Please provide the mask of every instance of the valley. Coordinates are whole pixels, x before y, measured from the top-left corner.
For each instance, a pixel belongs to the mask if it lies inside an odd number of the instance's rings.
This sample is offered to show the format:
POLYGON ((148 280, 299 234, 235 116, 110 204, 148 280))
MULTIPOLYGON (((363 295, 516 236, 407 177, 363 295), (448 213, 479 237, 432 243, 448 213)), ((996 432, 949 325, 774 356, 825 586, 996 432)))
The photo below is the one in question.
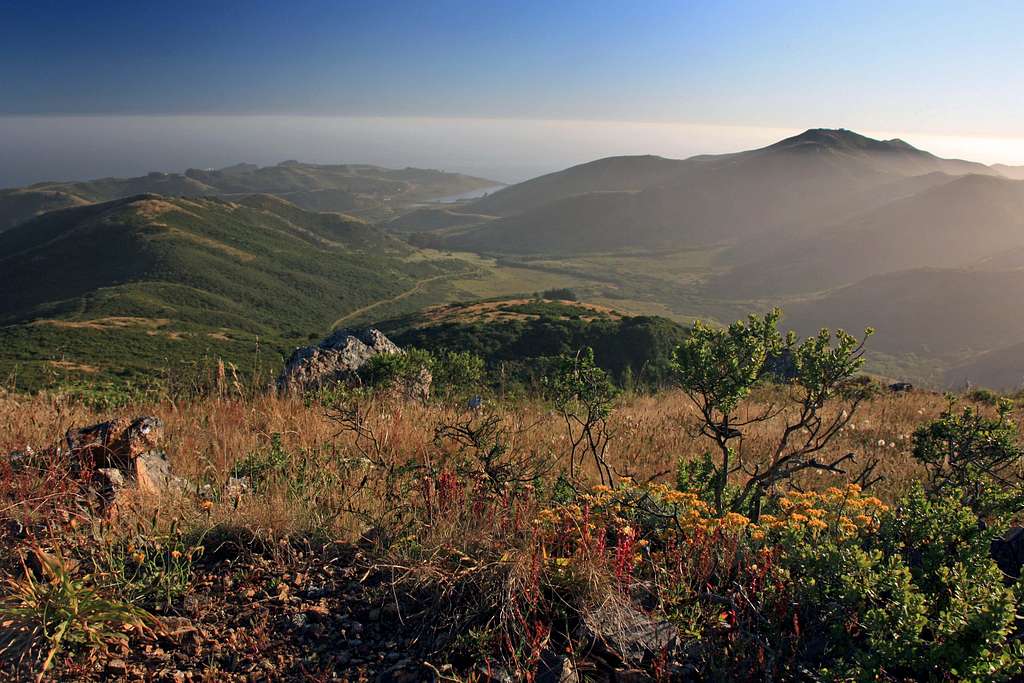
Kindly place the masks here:
MULTIPOLYGON (((602 159, 496 190, 493 181, 437 171, 396 171, 358 164, 324 166, 287 162, 269 168, 243 164, 222 169, 74 183, 48 183, 0 192, 0 261, 10 273, 0 324, 7 351, 0 355, 0 377, 18 377, 25 387, 104 376, 116 381, 137 380, 169 359, 223 358, 239 367, 255 368, 257 341, 268 367, 280 362, 291 346, 340 326, 366 326, 440 303, 506 297, 532 297, 545 290, 570 287, 580 299, 635 315, 654 315, 686 324, 698 319, 719 325, 779 306, 785 310, 784 324, 805 336, 822 327, 879 330, 867 357, 870 373, 939 388, 977 383, 1009 390, 1024 382, 1015 369, 1024 329, 1005 306, 1024 290, 1024 184, 1012 169, 941 158, 897 140, 874 140, 846 130, 814 129, 759 150, 678 160, 647 156, 602 159), (104 340, 131 341, 133 360, 109 374, 103 361, 104 340), (141 322, 117 326, 68 327, 67 323, 119 317, 141 322), (37 277, 63 263, 56 279, 37 277), (157 329, 143 321, 168 320, 157 329)), ((111 366, 127 362, 118 351, 111 366)))

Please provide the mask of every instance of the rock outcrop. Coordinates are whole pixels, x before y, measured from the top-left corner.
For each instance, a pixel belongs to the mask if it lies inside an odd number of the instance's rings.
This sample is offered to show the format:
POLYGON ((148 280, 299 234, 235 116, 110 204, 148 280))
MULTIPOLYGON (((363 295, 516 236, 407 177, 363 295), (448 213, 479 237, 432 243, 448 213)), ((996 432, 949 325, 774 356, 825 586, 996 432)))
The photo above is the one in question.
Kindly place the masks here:
POLYGON ((133 421, 123 417, 87 427, 68 430, 65 439, 72 469, 80 474, 94 472, 101 489, 100 494, 113 505, 126 489, 131 489, 149 495, 162 495, 173 492, 180 493, 188 486, 185 480, 172 474, 167 456, 160 448, 164 433, 162 420, 151 416, 142 416, 133 421))
MULTIPOLYGON (((338 330, 315 346, 298 348, 292 354, 277 381, 278 390, 285 392, 301 392, 315 389, 338 382, 352 383, 357 381, 359 369, 375 356, 401 354, 402 350, 378 330, 370 328, 362 331, 338 330)), ((431 381, 429 370, 422 368, 400 389, 408 398, 425 399, 428 394, 431 381)))

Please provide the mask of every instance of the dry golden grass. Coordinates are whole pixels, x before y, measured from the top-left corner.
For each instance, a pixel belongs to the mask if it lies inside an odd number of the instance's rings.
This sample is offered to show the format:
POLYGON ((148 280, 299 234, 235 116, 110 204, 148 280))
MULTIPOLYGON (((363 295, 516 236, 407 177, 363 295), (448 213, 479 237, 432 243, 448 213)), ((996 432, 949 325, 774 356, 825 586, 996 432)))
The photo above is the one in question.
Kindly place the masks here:
MULTIPOLYGON (((17 473, 0 459, 0 529, 29 529, 25 539, 0 538, 0 577, 19 574, 18 555, 35 546, 58 549, 88 561, 97 545, 112 549, 147 538, 153 547, 180 528, 203 553, 186 588, 213 643, 239 627, 234 616, 259 610, 276 629, 271 640, 251 643, 244 657, 260 659, 271 645, 293 658, 308 655, 309 644, 288 626, 294 616, 289 598, 276 588, 309 572, 349 570, 344 586, 319 612, 371 622, 368 606, 393 605, 408 621, 400 626, 387 621, 373 647, 395 649, 388 641, 395 629, 446 640, 472 626, 490 638, 471 656, 500 659, 521 680, 536 669, 544 647, 571 652, 575 620, 595 620, 607 628, 619 610, 624 628, 650 604, 699 604, 706 649, 718 658, 714 637, 722 629, 720 603, 705 598, 716 567, 744 566, 738 552, 747 518, 732 513, 677 534, 674 528, 641 530, 640 493, 697 501, 696 494, 672 491, 678 461, 698 457, 711 446, 698 432, 695 410, 681 391, 621 397, 612 416, 609 462, 617 477, 669 485, 592 489, 581 481, 565 503, 555 482, 567 468, 570 446, 561 417, 541 400, 491 402, 478 414, 439 401, 425 406, 382 393, 354 403, 355 414, 333 411, 316 402, 271 394, 211 396, 130 406, 115 411, 118 416, 156 415, 164 421, 164 444, 175 473, 194 483, 184 494, 147 499, 137 493, 118 498, 113 513, 73 478, 54 449, 67 430, 115 417, 61 397, 0 395, 0 453, 30 450, 53 460, 17 473), (506 467, 496 479, 468 451, 437 435, 439 425, 479 424, 493 415, 500 419, 506 467), (224 486, 243 462, 253 487, 239 496, 224 486)), ((868 493, 891 503, 922 474, 911 455, 911 433, 948 407, 941 395, 919 392, 880 396, 863 404, 850 424, 821 456, 825 462, 852 451, 862 464, 877 458, 883 480, 868 493)), ((784 415, 748 427, 737 449, 750 462, 769 457, 784 426, 784 415)), ((794 484, 852 496, 840 475, 810 474, 794 484)), ((779 401, 784 387, 763 387, 741 407, 752 415, 779 401)), ((213 649, 196 649, 191 667, 208 667, 213 649)), ((144 650, 121 653, 141 667, 153 665, 144 650)), ((752 596, 769 601, 750 609, 775 614, 770 591, 752 596)), ((748 551, 764 539, 767 526, 749 532, 748 551)), ((426 655, 440 662, 457 650, 429 651, 426 655)), ((799 514, 812 541, 811 524, 829 524, 799 514)), ((118 583, 108 584, 113 598, 123 599, 118 583)), ((754 570, 773 555, 755 554, 754 570)), ((349 661, 324 665, 343 670, 349 661)), ((803 501, 815 494, 789 493, 803 501)), ((294 612, 311 607, 299 600, 294 612)), ((596 470, 583 475, 597 483, 596 470)))
MULTIPOLYGON (((299 399, 268 394, 249 398, 219 397, 131 406, 118 412, 129 417, 153 414, 165 421, 165 447, 175 473, 199 484, 223 485, 238 462, 270 449, 276 434, 285 457, 332 476, 331 485, 362 483, 360 505, 386 508, 373 485, 381 467, 366 469, 344 465, 362 454, 351 433, 344 431, 322 406, 299 399)), ((712 445, 697 433, 697 416, 685 395, 675 390, 654 394, 622 397, 611 419, 613 437, 607 458, 616 475, 640 482, 655 480, 673 482, 678 461, 699 457, 712 445)), ((862 405, 849 427, 829 447, 822 459, 854 452, 859 464, 878 457, 878 474, 885 476, 873 491, 882 498, 893 499, 921 474, 911 456, 911 433, 946 407, 946 400, 938 394, 918 393, 881 396, 862 405)), ((447 446, 434 442, 435 427, 469 417, 461 407, 425 405, 378 397, 363 405, 367 426, 378 442, 374 457, 378 464, 432 466, 443 460, 447 446)), ((51 396, 0 396, 0 454, 28 448, 38 451, 61 441, 67 429, 104 421, 114 416, 51 396)), ((510 452, 520 458, 547 464, 544 475, 551 481, 567 467, 568 442, 561 419, 539 400, 492 405, 507 430, 510 452)), ((221 521, 248 524, 280 533, 300 532, 310 524, 311 511, 296 505, 294 498, 273 487, 236 505, 219 502, 209 514, 221 521)), ((739 443, 739 453, 752 461, 768 456, 781 431, 785 414, 771 421, 750 426, 739 443)), ((328 526, 341 537, 365 529, 368 518, 355 519, 339 512, 328 526)), ((799 479, 798 485, 817 489, 836 483, 837 475, 814 473, 799 479)), ((753 413, 773 399, 774 388, 751 398, 743 408, 753 413)))

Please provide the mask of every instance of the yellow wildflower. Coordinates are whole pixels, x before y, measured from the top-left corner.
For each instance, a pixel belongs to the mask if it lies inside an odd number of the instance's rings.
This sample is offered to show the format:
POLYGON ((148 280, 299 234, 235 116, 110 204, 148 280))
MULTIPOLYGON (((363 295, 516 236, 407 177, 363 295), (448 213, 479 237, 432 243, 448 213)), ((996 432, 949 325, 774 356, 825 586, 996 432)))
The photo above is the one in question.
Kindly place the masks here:
POLYGON ((738 527, 746 526, 749 522, 748 518, 741 514, 733 512, 729 512, 724 516, 723 521, 727 526, 738 527))

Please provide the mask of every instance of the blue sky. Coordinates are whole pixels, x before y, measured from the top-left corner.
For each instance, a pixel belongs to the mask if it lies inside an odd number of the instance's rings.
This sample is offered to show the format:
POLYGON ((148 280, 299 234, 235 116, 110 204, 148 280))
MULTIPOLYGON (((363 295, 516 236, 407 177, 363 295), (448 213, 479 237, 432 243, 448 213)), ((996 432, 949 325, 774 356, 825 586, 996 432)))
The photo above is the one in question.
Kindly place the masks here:
POLYGON ((1023 2, 777 2, 421 2, 181 2, 13 2, 0 0, 0 110, 4 113, 261 113, 687 121, 705 123, 786 126, 808 121, 873 127, 920 128, 932 131, 1007 135, 1019 133, 1024 105, 1024 44, 1018 35, 1024 23, 1023 2))
POLYGON ((273 115, 650 122, 794 129, 821 126, 912 134, 1024 139, 1024 40, 1024 2, 999 0, 974 3, 933 0, 926 2, 827 1, 749 2, 576 1, 468 2, 441 0, 412 2, 278 1, 73 2, 0 0, 0 115, 273 115))

